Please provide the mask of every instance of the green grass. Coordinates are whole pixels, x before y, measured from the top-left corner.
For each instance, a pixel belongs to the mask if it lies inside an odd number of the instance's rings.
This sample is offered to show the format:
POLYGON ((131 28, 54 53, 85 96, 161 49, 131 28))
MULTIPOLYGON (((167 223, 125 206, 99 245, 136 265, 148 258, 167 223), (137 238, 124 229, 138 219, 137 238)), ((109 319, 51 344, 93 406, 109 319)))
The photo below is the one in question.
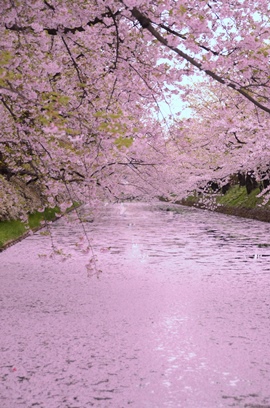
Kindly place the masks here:
POLYGON ((206 194, 199 196, 195 193, 186 198, 181 202, 187 205, 195 205, 200 204, 200 199, 203 198, 205 204, 208 197, 210 203, 214 202, 210 200, 215 200, 215 203, 224 207, 239 208, 253 209, 259 206, 265 209, 269 209, 270 203, 263 206, 263 198, 259 198, 256 196, 260 193, 260 189, 258 188, 254 190, 249 194, 247 194, 246 187, 242 187, 238 185, 234 185, 228 190, 225 195, 217 194, 206 194))
POLYGON ((26 228, 26 224, 20 221, 16 220, 13 220, 9 221, 4 221, 0 222, 0 248, 4 246, 7 242, 12 241, 17 239, 25 233, 27 229, 26 228))
MULTIPOLYGON (((0 250, 8 243, 16 240, 26 234, 29 229, 35 230, 41 226, 43 221, 51 221, 56 218, 56 214, 60 214, 60 210, 58 206, 54 208, 48 208, 43 211, 45 212, 35 212, 29 215, 28 219, 28 223, 19 220, 3 221, 0 222, 0 250)), ((79 203, 74 203, 72 207, 71 206, 69 210, 73 209, 79 205, 79 203)))
POLYGON ((259 188, 258 188, 254 190, 249 194, 247 194, 246 189, 245 187, 236 186, 232 186, 229 190, 224 196, 221 196, 217 197, 217 203, 221 205, 232 207, 244 208, 248 208, 250 209, 254 208, 260 204, 262 204, 262 198, 258 198, 257 196, 260 192, 259 188))
POLYGON ((42 212, 36 212, 32 214, 29 215, 28 222, 29 227, 32 229, 38 228, 41 224, 42 221, 51 221, 55 219, 56 215, 60 213, 60 211, 59 207, 54 207, 56 208, 49 208, 45 209, 45 211, 41 213, 42 212))
POLYGON ((187 204, 196 204, 198 201, 198 197, 196 193, 196 192, 192 195, 187 196, 184 200, 187 204))

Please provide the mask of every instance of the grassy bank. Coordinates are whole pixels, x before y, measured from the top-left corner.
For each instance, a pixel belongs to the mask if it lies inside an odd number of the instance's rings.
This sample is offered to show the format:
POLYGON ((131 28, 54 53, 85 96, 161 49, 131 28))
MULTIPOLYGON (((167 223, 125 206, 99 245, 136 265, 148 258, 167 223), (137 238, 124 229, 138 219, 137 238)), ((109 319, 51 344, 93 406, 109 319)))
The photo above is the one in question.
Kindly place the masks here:
MULTIPOLYGON (((19 220, 3 221, 0 222, 0 252, 12 243, 15 242, 28 235, 30 230, 35 231, 42 227, 46 222, 52 221, 59 217, 61 214, 59 207, 53 208, 48 208, 41 212, 36 212, 29 214, 28 218, 28 222, 24 222, 19 220)), ((71 207, 66 211, 69 211, 78 206, 78 202, 71 207)))
POLYGON ((247 188, 236 185, 230 188, 224 195, 218 194, 199 195, 195 194, 182 201, 181 204, 210 210, 231 215, 254 219, 266 222, 270 222, 270 203, 263 205, 263 199, 257 196, 260 192, 259 188, 254 190, 248 195, 246 189, 247 188))
POLYGON ((239 208, 247 208, 252 209, 260 207, 263 208, 270 208, 267 206, 263 206, 263 199, 256 196, 260 193, 259 188, 255 189, 248 195, 245 187, 237 186, 232 186, 225 195, 217 197, 216 201, 218 205, 222 205, 227 206, 239 208))

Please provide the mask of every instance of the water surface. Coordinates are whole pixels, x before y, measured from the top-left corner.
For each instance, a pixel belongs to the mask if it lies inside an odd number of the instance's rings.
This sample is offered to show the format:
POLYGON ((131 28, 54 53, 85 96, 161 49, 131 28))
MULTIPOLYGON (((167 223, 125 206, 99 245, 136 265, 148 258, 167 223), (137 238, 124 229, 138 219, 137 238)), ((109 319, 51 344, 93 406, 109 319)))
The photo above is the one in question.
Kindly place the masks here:
MULTIPOLYGON (((64 217, 51 226, 51 237, 44 231, 37 233, 0 254, 0 404, 1 408, 85 408, 89 407, 112 408, 166 408, 270 407, 270 246, 269 224, 183 207, 173 207, 178 211, 168 212, 165 204, 126 203, 102 206, 94 222, 87 208, 82 211, 86 229, 96 258, 96 269, 90 260, 91 255, 84 252, 84 235, 79 221, 69 222, 64 217), (52 248, 62 254, 53 253, 52 248)), ((76 218, 73 212, 69 217, 76 218)))

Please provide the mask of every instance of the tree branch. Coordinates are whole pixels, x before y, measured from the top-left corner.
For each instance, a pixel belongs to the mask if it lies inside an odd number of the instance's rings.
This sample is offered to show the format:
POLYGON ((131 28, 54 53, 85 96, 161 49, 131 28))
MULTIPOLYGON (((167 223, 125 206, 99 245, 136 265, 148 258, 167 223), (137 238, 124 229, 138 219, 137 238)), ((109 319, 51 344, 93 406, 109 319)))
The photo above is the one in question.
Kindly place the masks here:
MULTIPOLYGON (((60 25, 56 28, 54 28, 44 27, 44 31, 45 31, 50 35, 54 36, 60 34, 66 34, 70 33, 74 34, 77 32, 84 32, 85 30, 84 26, 67 27, 60 25)), ((94 18, 94 19, 87 22, 86 25, 90 27, 95 25, 98 24, 103 23, 104 25, 103 18, 107 17, 114 18, 121 12, 119 11, 115 12, 117 13, 112 14, 111 11, 102 14, 101 18, 97 17, 94 18)), ((14 23, 10 25, 9 24, 5 24, 5 28, 8 30, 19 32, 34 32, 34 30, 30 25, 26 26, 21 26, 16 23, 14 23)), ((46 1, 45 3, 49 8, 49 4, 46 1)), ((56 10, 53 7, 54 11, 56 10)), ((53 6, 50 7, 51 9, 53 6)))
POLYGON ((202 64, 179 49, 173 46, 169 45, 168 41, 155 29, 151 23, 150 19, 144 15, 135 7, 131 12, 133 17, 139 22, 143 29, 147 29, 158 41, 166 47, 170 49, 177 54, 182 58, 216 81, 234 90, 239 93, 251 102, 256 106, 265 112, 270 113, 270 108, 269 108, 256 100, 247 92, 241 87, 235 84, 229 79, 224 79, 213 71, 206 69, 204 69, 202 64))

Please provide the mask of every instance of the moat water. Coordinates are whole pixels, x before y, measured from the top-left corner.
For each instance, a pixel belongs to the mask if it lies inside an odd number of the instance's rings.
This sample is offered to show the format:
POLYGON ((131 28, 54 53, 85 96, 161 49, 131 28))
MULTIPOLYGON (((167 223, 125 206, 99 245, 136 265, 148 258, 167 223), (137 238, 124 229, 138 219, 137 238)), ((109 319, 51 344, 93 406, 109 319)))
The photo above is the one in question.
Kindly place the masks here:
POLYGON ((38 232, 0 254, 0 408, 86 408, 90 407, 111 408, 208 408, 229 407, 270 408, 270 224, 185 207, 171 206, 172 211, 164 204, 125 203, 101 206, 92 223, 92 215, 87 207, 80 211, 92 249, 89 254, 85 249, 87 241, 74 212, 52 224, 48 236, 46 229, 38 232), (94 263, 92 250, 96 259, 94 263))

